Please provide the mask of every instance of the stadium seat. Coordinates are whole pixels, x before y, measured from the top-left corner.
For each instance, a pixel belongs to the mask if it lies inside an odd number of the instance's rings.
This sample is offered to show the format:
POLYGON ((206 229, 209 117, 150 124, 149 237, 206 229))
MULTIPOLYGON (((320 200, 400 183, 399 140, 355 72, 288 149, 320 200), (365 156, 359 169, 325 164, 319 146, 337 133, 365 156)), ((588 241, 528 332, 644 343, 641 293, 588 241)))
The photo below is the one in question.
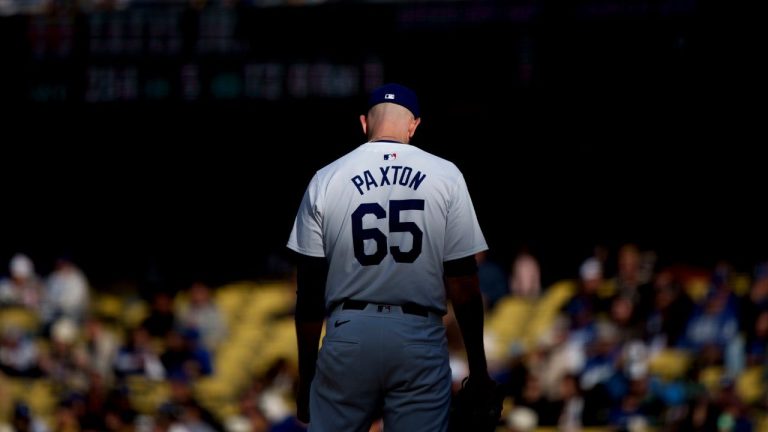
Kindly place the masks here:
POLYGON ((666 380, 675 380, 683 377, 689 367, 691 360, 690 354, 686 351, 677 349, 667 348, 660 351, 650 358, 649 365, 649 372, 666 380))
POLYGON ((27 334, 33 335, 38 333, 40 324, 38 315, 35 311, 21 306, 8 306, 0 308, 0 329, 15 328, 23 330, 27 334))
POLYGON ((745 403, 750 404, 758 401, 761 397, 765 397, 765 389, 763 376, 765 372, 765 367, 761 365, 759 366, 752 366, 743 371, 736 379, 736 391, 739 396, 745 403))

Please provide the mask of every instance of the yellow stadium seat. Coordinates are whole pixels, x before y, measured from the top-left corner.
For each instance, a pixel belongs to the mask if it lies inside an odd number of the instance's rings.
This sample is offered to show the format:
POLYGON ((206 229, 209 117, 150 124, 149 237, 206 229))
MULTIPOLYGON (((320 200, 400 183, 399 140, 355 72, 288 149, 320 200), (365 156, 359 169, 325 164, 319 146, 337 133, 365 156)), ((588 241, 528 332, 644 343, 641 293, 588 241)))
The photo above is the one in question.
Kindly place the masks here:
POLYGON ((761 397, 765 396, 765 389, 763 380, 764 368, 763 366, 752 366, 744 371, 737 377, 736 384, 736 391, 742 400, 748 404, 758 401, 761 397))
POLYGON ((730 284, 734 293, 738 296, 742 296, 746 295, 749 291, 751 286, 751 279, 748 274, 740 273, 736 273, 731 276, 730 284))
POLYGON ((102 293, 104 294, 97 295, 93 302, 94 306, 93 307, 96 314, 102 317, 115 320, 116 321, 121 321, 124 308, 123 298, 114 294, 102 293))
POLYGON ((686 292, 690 297, 693 301, 698 303, 702 302, 708 293, 709 289, 709 282, 707 278, 701 277, 695 277, 697 278, 692 278, 685 283, 684 287, 686 292))
POLYGON ((573 280, 563 280, 549 286, 544 292, 539 303, 545 307, 554 308, 559 308, 573 296, 576 292, 576 282, 573 280))
POLYGON ((40 323, 37 313, 30 309, 20 306, 9 306, 7 307, 0 308, 0 328, 4 329, 11 328, 17 328, 29 334, 35 334, 38 332, 40 323))
POLYGON ((122 323, 125 328, 133 328, 138 326, 149 314, 149 306, 145 301, 135 300, 136 301, 125 302, 122 313, 120 318, 122 323))
POLYGON ((674 380, 682 377, 689 367, 691 360, 691 356, 687 351, 676 349, 668 349, 662 350, 650 358, 649 365, 650 372, 666 380, 674 380))
POLYGON ((713 393, 718 390, 721 385, 721 381, 724 373, 724 368, 719 366, 709 366, 700 371, 699 382, 709 391, 713 393))

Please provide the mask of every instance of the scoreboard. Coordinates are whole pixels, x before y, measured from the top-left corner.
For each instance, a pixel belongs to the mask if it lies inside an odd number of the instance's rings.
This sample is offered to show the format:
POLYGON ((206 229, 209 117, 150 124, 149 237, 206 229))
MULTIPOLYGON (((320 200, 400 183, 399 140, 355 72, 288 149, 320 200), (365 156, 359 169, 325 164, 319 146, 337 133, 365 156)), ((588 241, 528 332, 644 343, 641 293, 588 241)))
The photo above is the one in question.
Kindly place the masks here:
POLYGON ((34 102, 80 102, 91 103, 147 101, 282 100, 289 99, 355 97, 382 83, 384 74, 382 60, 375 52, 361 53, 341 46, 335 41, 313 40, 301 32, 300 24, 288 33, 275 22, 265 24, 262 14, 232 6, 214 5, 199 8, 170 4, 156 4, 119 10, 72 14, 41 14, 1 18, 9 37, 5 58, 13 67, 1 85, 18 99, 34 102), (300 49, 290 48, 294 42, 300 49))
POLYGON ((152 1, 115 2, 110 8, 77 8, 55 0, 47 12, 0 16, 0 53, 5 67, 0 68, 0 101, 103 103, 145 101, 271 101, 358 97, 387 79, 412 78, 429 87, 462 81, 507 90, 565 76, 584 76, 585 66, 598 71, 612 67, 614 55, 625 55, 632 63, 636 48, 660 39, 662 46, 658 52, 675 52, 676 46, 685 46, 685 18, 697 12, 695 0, 585 0, 570 2, 566 8, 555 8, 546 2, 518 1, 335 2, 314 6, 257 7, 254 2, 152 1), (614 34, 617 29, 624 32, 620 38, 614 34))

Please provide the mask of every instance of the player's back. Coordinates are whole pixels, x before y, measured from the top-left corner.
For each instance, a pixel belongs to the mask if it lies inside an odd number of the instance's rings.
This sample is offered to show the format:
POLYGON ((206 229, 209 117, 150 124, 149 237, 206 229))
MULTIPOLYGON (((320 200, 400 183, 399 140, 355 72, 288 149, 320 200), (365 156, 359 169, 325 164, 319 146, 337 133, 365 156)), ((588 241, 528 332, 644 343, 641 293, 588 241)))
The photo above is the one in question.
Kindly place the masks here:
MULTIPOLYGON (((367 142, 319 171, 313 180, 308 193, 315 195, 313 200, 322 231, 324 254, 330 263, 326 295, 327 303, 332 304, 345 298, 395 304, 413 302, 442 311, 446 310, 442 277, 442 262, 475 253, 478 236, 484 245, 481 231, 457 233, 450 222, 475 218, 462 175, 454 164, 411 145, 391 142, 367 142)), ((457 223, 456 227, 468 225, 457 223)))

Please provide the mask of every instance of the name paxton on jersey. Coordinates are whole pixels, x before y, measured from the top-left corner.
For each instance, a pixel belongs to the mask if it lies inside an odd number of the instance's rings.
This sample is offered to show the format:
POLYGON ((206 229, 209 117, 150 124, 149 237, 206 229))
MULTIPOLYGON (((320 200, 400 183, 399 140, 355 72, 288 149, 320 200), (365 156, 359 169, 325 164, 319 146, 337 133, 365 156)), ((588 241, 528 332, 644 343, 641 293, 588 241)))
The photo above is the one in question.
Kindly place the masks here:
POLYGON ((351 180, 361 195, 374 188, 386 185, 394 185, 398 184, 404 186, 417 190, 427 176, 420 171, 415 172, 411 167, 405 166, 388 166, 384 167, 379 167, 378 182, 370 170, 366 170, 360 175, 354 176, 351 180))

